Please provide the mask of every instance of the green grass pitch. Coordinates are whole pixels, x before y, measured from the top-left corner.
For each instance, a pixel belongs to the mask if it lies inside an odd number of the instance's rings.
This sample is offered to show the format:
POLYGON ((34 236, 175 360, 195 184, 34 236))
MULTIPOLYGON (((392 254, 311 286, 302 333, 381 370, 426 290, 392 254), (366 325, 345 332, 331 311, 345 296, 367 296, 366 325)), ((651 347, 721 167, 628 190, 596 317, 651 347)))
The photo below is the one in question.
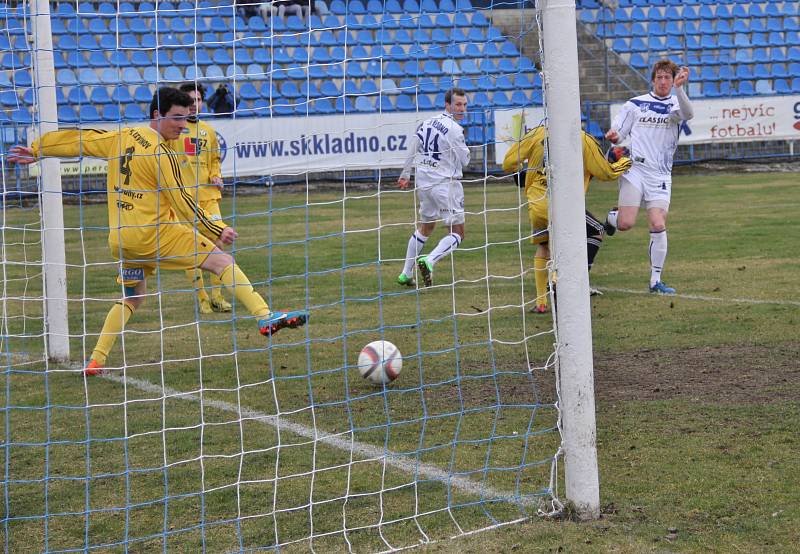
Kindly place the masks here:
MULTIPOLYGON (((646 225, 606 239, 591 274, 592 284, 606 293, 592 300, 602 518, 590 523, 535 518, 537 501, 547 499, 552 457, 558 444, 551 369, 546 369, 553 345, 550 318, 526 313, 534 296, 531 245, 518 239, 529 230, 517 188, 504 182, 466 187, 467 238, 453 260, 436 266, 435 289, 416 291, 394 285, 414 218, 410 194, 363 190, 266 193, 225 198, 223 209, 239 232, 235 258, 276 309, 312 308, 307 328, 281 331, 270 344, 245 313, 198 316, 184 275, 166 271, 150 282, 149 295, 109 359, 109 366, 127 366, 127 378, 83 380, 73 367, 44 370, 39 269, 23 262, 38 259, 35 209, 5 209, 5 386, 0 389, 0 425, 4 454, 2 541, 14 552, 95 548, 101 551, 197 550, 222 551, 280 548, 287 551, 371 551, 441 540, 425 548, 434 551, 692 551, 785 551, 791 549, 800 500, 797 426, 799 419, 797 244, 797 174, 739 174, 677 175, 669 224, 670 251, 663 278, 680 293, 672 298, 649 296, 646 225), (402 375, 385 393, 361 379, 355 366, 359 348, 378 337, 393 341, 405 356, 402 375), (530 521, 451 541, 442 539, 528 516, 530 521), (446 483, 437 471, 458 476, 446 483), (387 450, 393 463, 378 459, 387 450)), ((105 204, 65 205, 72 356, 76 363, 87 356, 118 289, 106 241, 105 204)), ((587 204, 599 217, 615 200, 614 184, 594 183, 587 204)))

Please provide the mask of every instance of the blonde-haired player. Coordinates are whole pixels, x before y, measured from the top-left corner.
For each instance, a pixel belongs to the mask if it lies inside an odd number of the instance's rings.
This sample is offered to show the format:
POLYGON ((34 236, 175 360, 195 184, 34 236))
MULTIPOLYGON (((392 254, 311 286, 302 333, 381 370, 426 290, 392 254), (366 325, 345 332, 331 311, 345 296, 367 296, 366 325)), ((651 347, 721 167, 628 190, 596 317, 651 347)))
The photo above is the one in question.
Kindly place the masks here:
POLYGON ((306 312, 272 312, 231 256, 218 248, 213 242, 229 245, 238 237, 236 231, 221 220, 214 220, 196 204, 186 185, 187 178, 191 176, 185 156, 178 155, 167 145, 168 141, 177 139, 185 127, 192 99, 178 89, 163 87, 156 92, 150 106, 150 125, 109 131, 85 129, 70 129, 46 133, 29 147, 15 146, 9 150, 8 162, 28 165, 41 157, 96 157, 108 160, 107 193, 109 224, 109 247, 120 268, 117 280, 123 287, 123 296, 110 310, 84 373, 88 375, 103 373, 107 356, 129 319, 145 299, 147 279, 157 268, 183 270, 199 267, 216 274, 258 321, 259 332, 268 337, 284 327, 296 327, 305 323, 308 316, 306 312))
MULTIPOLYGON (((534 273, 537 297, 533 312, 545 314, 548 310, 547 286, 548 282, 547 263, 550 257, 549 242, 549 203, 547 189, 547 175, 544 163, 545 151, 546 128, 542 125, 531 130, 518 142, 511 146, 505 156, 503 164, 504 171, 526 175, 524 185, 528 203, 529 216, 533 231, 531 242, 538 246, 534 258, 534 273), (523 171, 527 161, 527 172, 523 171)), ((631 160, 625 156, 613 163, 607 161, 597 140, 583 130, 582 135, 582 154, 584 170, 584 193, 588 190, 590 179, 595 177, 605 181, 616 179, 631 167, 631 160)), ((586 210, 586 221, 588 266, 590 270, 595 257, 602 243, 603 224, 586 210)))
MULTIPOLYGON (((199 83, 185 83, 178 88, 189 95, 193 102, 189 109, 186 127, 178 139, 170 142, 170 147, 178 153, 184 153, 189 158, 190 166, 194 171, 195 180, 187 185, 192 191, 196 203, 214 220, 222 220, 220 204, 223 181, 221 174, 221 154, 215 130, 208 123, 199 120, 199 115, 202 111, 206 87, 199 83)), ((212 286, 210 299, 205 289, 203 271, 199 268, 187 270, 186 274, 193 287, 196 288, 200 313, 206 314, 214 312, 231 312, 232 306, 222 295, 223 284, 213 273, 210 279, 212 286)))

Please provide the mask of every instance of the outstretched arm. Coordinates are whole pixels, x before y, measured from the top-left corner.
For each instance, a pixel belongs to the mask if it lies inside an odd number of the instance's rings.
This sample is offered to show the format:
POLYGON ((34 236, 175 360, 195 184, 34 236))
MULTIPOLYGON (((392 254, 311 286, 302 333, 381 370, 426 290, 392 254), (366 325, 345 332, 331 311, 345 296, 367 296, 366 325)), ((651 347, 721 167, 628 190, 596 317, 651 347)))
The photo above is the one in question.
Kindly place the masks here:
POLYGON ((31 147, 15 146, 9 149, 8 162, 24 165, 28 165, 43 157, 77 158, 83 156, 102 158, 109 158, 111 147, 116 136, 116 132, 90 129, 67 129, 46 133, 39 139, 35 140, 31 147))

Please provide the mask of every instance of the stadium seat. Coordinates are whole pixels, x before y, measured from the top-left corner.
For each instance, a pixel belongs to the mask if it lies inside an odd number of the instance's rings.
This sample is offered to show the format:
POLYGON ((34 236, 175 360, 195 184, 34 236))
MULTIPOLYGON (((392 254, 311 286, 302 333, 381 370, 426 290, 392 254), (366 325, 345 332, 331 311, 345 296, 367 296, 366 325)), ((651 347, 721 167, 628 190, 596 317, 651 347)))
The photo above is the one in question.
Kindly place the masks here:
POLYGON ((358 96, 355 100, 354 104, 354 108, 356 112, 375 112, 375 105, 374 100, 366 96, 358 96))
POLYGON ((58 107, 58 119, 60 123, 65 123, 69 124, 76 123, 79 121, 78 115, 77 115, 72 107, 68 105, 63 105, 58 107))
POLYGON ((749 96, 755 94, 755 90, 752 81, 747 80, 739 81, 737 94, 741 96, 749 96))
POLYGON ((128 121, 140 123, 145 121, 149 119, 149 117, 141 107, 137 104, 127 104, 124 109, 124 119, 128 121))
POLYGON ((416 111, 416 105, 413 98, 407 94, 401 94, 397 96, 395 107, 399 111, 416 111))
POLYGON ((12 76, 12 80, 15 87, 20 88, 27 88, 32 86, 32 79, 30 74, 27 70, 21 69, 14 72, 12 76))
POLYGON ((114 122, 118 122, 122 120, 122 116, 120 106, 113 104, 109 104, 102 107, 101 114, 101 118, 103 121, 114 122))
POLYGON ((90 102, 97 104, 110 104, 112 100, 105 86, 96 86, 91 89, 90 102))

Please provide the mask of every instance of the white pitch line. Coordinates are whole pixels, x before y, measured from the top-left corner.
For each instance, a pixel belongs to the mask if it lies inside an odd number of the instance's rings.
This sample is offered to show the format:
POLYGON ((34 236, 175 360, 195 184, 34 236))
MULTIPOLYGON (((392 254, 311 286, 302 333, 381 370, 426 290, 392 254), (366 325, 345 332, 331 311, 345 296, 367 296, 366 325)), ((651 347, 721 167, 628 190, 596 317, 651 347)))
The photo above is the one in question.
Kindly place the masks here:
MULTIPOLYGON (((412 475, 416 475, 451 485, 462 492, 484 498, 509 500, 527 507, 538 507, 539 500, 516 498, 514 494, 495 489, 462 476, 454 476, 433 465, 422 463, 412 458, 376 447, 372 445, 353 440, 346 440, 338 436, 290 421, 285 417, 278 417, 235 405, 224 401, 203 399, 203 405, 212 407, 219 410, 236 414, 244 418, 250 418, 282 431, 286 431, 346 452, 351 452, 369 460, 382 460, 388 465, 412 475)), ((171 399, 180 399, 199 403, 201 399, 199 395, 157 385, 149 381, 107 373, 103 378, 122 384, 132 385, 141 391, 158 394, 171 399)))
MULTIPOLYGON (((736 298, 716 297, 700 295, 684 294, 676 294, 674 295, 658 295, 659 297, 676 298, 728 303, 751 304, 765 304, 795 306, 800 306, 800 301, 782 300, 764 300, 744 298, 736 298)), ((613 292, 644 295, 653 295, 649 291, 637 289, 628 289, 601 287, 596 287, 603 292, 613 292)))

